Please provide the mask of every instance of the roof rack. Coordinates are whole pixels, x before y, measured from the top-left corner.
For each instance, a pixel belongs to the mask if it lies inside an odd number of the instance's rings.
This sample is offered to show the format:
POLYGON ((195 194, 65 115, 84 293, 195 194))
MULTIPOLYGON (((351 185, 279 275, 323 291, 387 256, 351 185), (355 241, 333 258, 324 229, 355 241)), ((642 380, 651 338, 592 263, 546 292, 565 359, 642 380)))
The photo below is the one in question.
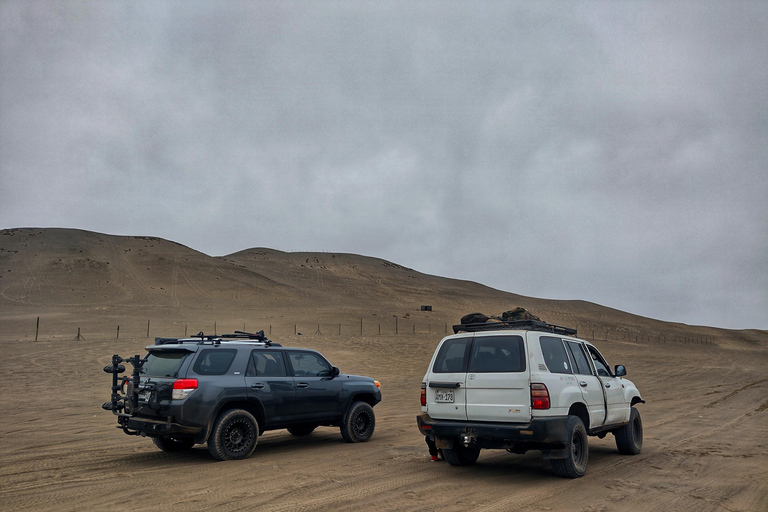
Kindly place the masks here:
POLYGON ((273 342, 266 337, 263 330, 256 333, 250 333, 242 331, 236 331, 232 334, 214 335, 205 335, 202 331, 188 338, 173 338, 155 337, 155 345, 190 343, 202 344, 212 342, 217 345, 223 341, 250 340, 265 344, 267 346, 282 346, 273 342))
POLYGON ((462 332, 476 332, 502 330, 514 329, 539 331, 571 336, 576 336, 578 330, 570 328, 547 323, 535 320, 520 320, 516 321, 507 321, 461 324, 453 325, 453 329, 454 333, 462 332))

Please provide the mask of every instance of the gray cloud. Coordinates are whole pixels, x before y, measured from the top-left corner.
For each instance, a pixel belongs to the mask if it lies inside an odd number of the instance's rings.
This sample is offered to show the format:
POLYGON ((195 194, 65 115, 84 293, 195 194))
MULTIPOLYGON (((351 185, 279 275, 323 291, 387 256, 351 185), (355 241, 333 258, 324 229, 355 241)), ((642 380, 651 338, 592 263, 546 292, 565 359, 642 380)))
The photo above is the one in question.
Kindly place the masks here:
POLYGON ((61 225, 111 233, 162 236, 216 256, 255 246, 358 253, 386 258, 424 272, 478 281, 496 288, 539 297, 582 299, 660 319, 737 328, 768 328, 768 75, 768 6, 761 2, 479 2, 470 8, 459 2, 76 2, 10 1, 0 4, 0 218, 5 227, 61 225))

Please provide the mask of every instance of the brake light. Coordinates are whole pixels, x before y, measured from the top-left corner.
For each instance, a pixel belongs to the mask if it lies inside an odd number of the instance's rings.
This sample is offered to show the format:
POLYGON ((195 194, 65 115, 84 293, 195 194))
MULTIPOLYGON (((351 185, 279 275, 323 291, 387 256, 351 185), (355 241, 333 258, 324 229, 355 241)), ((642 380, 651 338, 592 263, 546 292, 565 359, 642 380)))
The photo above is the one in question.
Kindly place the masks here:
POLYGON ((421 386, 421 390, 420 401, 421 406, 425 406, 427 405, 426 398, 426 383, 422 382, 421 386))
POLYGON ((546 385, 541 383, 532 383, 531 386, 531 400, 533 409, 550 409, 550 397, 546 385))
POLYGON ((193 391, 197 389, 198 385, 197 379, 177 379, 173 384, 172 399, 176 400, 185 398, 189 396, 193 391))

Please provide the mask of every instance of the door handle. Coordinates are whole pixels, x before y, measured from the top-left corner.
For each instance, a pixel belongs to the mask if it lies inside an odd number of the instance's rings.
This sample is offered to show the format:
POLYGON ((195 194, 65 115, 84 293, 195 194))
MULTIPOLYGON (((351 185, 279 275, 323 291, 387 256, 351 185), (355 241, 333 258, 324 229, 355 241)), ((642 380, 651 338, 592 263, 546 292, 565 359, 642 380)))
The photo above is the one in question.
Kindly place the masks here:
POLYGON ((610 383, 606 383, 605 386, 606 388, 610 388, 611 387, 610 383))
POLYGON ((580 383, 579 383, 581 387, 585 387, 587 386, 587 382, 585 381, 580 381, 580 383))
POLYGON ((264 384, 260 383, 254 383, 256 384, 252 384, 251 387, 257 389, 262 389, 266 386, 264 384))
POLYGON ((309 387, 307 383, 298 383, 296 387, 302 389, 307 388, 309 387))

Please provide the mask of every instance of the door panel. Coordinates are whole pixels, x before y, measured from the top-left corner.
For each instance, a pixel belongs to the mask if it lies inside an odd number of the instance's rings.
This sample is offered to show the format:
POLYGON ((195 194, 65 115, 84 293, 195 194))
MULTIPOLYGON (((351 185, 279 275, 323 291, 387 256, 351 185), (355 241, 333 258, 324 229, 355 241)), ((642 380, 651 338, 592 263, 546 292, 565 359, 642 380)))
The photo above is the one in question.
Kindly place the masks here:
POLYGON ((529 422, 531 417, 529 384, 526 369, 525 348, 523 338, 519 336, 500 335, 475 336, 471 348, 466 383, 467 419, 477 421, 529 422))
POLYGON ((253 350, 250 359, 246 372, 245 381, 247 393, 249 397, 257 398, 264 406, 267 426, 282 424, 289 420, 295 413, 296 390, 293 377, 288 377, 282 351, 275 351, 253 350))
POLYGON ((574 373, 582 393, 583 398, 587 404, 590 420, 589 428, 603 425, 606 419, 606 414, 605 397, 603 391, 603 384, 597 376, 593 375, 585 350, 581 343, 566 340, 566 346, 570 355, 573 359, 574 367, 574 373))
POLYGON ((426 397, 428 414, 435 419, 447 419, 466 420, 466 391, 465 387, 467 374, 466 374, 468 350, 472 338, 459 338, 445 341, 438 352, 430 375, 431 379, 427 384, 426 397))
POLYGON ((288 357, 294 376, 296 391, 296 405, 295 412, 304 419, 321 421, 335 419, 340 415, 342 406, 341 379, 333 377, 332 366, 321 356, 315 352, 289 351, 288 357))

